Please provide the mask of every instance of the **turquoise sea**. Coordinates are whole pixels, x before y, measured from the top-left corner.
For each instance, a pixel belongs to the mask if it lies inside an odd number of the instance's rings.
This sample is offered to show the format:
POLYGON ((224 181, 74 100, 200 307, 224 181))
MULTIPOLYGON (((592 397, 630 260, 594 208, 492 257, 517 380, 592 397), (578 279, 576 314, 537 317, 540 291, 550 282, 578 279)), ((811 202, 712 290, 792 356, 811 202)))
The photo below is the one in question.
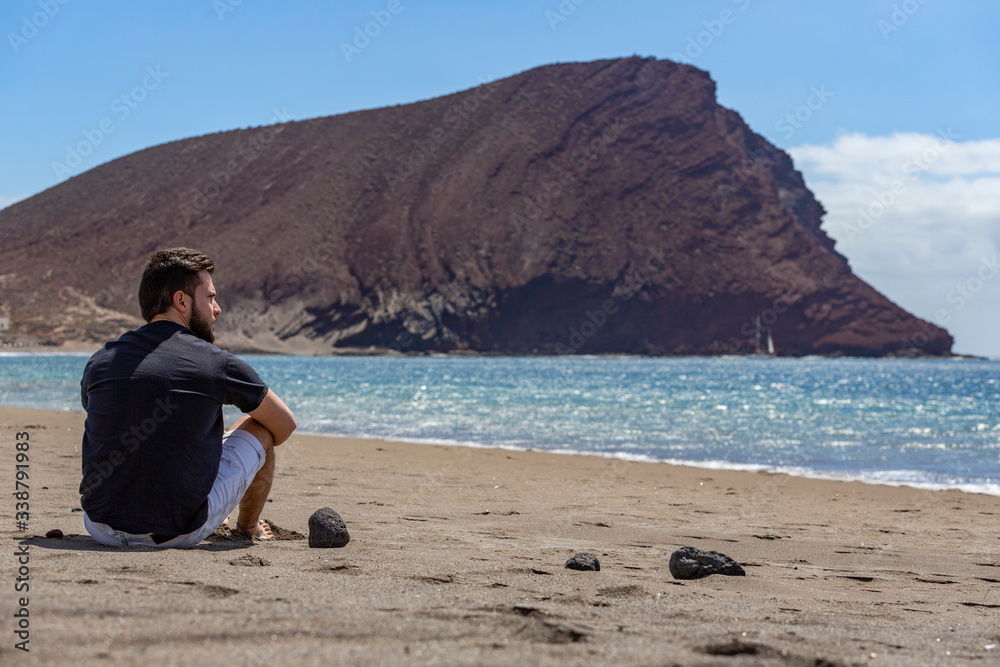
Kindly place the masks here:
MULTIPOLYGON (((1000 362, 970 360, 774 359, 770 358, 502 357, 301 357, 244 356, 295 412, 302 432, 398 439, 421 442, 536 449, 749 470, 767 469, 803 475, 1000 494, 1000 362)), ((2 405, 80 411, 79 379, 89 355, 53 354, 0 354, 0 401, 2 405)), ((235 410, 226 413, 228 423, 239 415, 235 410)))

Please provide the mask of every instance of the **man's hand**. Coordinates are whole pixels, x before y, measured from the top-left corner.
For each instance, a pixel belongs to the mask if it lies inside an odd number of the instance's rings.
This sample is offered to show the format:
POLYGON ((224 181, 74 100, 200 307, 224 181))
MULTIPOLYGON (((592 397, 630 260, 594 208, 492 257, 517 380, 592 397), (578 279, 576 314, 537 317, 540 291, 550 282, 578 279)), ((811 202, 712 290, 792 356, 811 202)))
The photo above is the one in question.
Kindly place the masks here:
POLYGON ((290 436, 297 426, 295 419, 291 411, 273 391, 269 389, 260 405, 248 414, 270 431, 274 439, 274 446, 281 444, 290 436))

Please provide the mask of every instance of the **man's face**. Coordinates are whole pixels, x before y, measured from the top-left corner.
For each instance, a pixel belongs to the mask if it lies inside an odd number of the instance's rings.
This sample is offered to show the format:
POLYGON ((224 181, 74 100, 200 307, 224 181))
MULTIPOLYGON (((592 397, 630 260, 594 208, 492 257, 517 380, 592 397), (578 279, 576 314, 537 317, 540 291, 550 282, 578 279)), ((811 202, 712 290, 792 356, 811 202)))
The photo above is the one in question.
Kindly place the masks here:
POLYGON ((214 328, 214 322, 221 313, 221 309, 215 300, 216 293, 211 276, 206 270, 199 273, 202 279, 195 292, 192 310, 189 323, 189 327, 194 334, 209 343, 213 343, 215 339, 214 328))

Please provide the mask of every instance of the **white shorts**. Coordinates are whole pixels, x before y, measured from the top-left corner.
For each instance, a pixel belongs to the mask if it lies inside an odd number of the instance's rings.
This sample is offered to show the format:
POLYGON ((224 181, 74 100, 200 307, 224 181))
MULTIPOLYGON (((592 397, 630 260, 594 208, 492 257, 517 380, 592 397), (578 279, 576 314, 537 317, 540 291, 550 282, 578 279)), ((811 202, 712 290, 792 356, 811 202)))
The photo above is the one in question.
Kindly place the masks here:
POLYGON ((212 534, 237 506, 258 472, 265 463, 265 451, 257 439, 247 431, 237 429, 223 434, 222 454, 218 474, 208 497, 208 518, 202 527, 190 533, 156 544, 149 534, 134 534, 118 531, 106 524, 92 521, 84 512, 84 525, 90 535, 101 544, 118 547, 127 546, 149 546, 165 548, 191 548, 212 534))

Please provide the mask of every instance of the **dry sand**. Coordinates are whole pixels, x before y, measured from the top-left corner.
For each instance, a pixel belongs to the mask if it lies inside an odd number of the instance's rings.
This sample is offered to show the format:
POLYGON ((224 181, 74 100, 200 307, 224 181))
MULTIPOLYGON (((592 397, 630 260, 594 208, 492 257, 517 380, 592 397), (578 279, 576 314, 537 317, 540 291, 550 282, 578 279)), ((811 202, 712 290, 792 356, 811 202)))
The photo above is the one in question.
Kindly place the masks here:
POLYGON ((189 551, 102 547, 86 536, 78 506, 82 414, 0 408, 0 470, 4 470, 2 534, 8 555, 0 558, 0 664, 32 658, 43 664, 215 664, 557 664, 1000 664, 1000 571, 997 497, 608 460, 599 458, 295 435, 278 449, 278 475, 264 517, 287 529, 306 532, 310 513, 326 505, 341 513, 353 538, 343 549, 310 549, 304 540, 246 543, 206 542, 189 551), (671 552, 684 544, 722 551, 744 564, 748 576, 676 581, 667 566, 671 552), (28 532, 14 530, 14 434, 30 433, 30 526, 28 532), (30 552, 30 655, 15 650, 17 550, 25 544, 30 552), (599 556, 601 572, 565 570, 567 558, 583 550, 599 556), (51 529, 63 530, 64 539, 42 537, 51 529))

